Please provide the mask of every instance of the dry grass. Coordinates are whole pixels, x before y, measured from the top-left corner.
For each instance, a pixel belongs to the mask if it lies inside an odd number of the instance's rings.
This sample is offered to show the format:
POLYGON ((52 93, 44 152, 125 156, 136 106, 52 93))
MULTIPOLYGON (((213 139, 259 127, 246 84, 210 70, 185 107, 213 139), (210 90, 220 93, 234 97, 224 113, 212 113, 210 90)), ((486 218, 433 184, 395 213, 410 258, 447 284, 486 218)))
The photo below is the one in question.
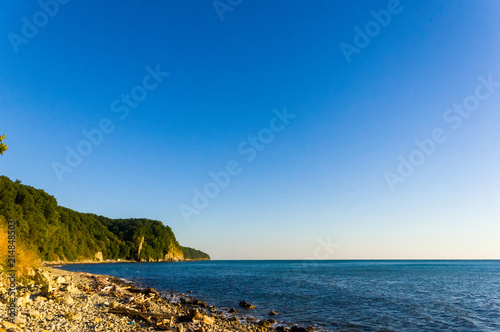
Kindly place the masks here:
MULTIPOLYGON (((15 248, 15 268, 17 271, 17 277, 21 278, 26 277, 30 269, 38 268, 40 261, 37 255, 32 251, 28 250, 24 244, 19 242, 19 239, 16 239, 15 248)), ((9 270, 8 262, 9 250, 8 228, 7 223, 4 217, 0 215, 0 265, 3 267, 4 271, 9 270)))

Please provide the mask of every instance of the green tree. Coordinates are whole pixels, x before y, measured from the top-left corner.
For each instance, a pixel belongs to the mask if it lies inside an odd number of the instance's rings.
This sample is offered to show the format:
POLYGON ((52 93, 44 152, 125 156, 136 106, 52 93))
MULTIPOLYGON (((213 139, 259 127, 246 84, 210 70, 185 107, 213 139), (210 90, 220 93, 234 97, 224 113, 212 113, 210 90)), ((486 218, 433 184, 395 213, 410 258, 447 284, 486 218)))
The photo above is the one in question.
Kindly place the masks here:
POLYGON ((3 155, 4 152, 8 150, 8 146, 1 142, 5 139, 6 135, 2 135, 4 136, 0 136, 0 155, 3 155))

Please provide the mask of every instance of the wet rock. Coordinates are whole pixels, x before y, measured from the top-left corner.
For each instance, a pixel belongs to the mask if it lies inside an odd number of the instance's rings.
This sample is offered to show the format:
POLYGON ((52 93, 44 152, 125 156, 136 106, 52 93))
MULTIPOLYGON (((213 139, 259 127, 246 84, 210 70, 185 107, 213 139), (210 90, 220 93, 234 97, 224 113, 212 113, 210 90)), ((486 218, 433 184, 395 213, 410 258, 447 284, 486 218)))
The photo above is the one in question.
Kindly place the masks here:
POLYGON ((291 328, 291 332, 309 332, 304 328, 296 326, 294 326, 291 328))
POLYGON ((240 307, 247 309, 256 309, 256 307, 252 304, 246 301, 241 301, 239 304, 240 307))
POLYGON ((276 331, 279 332, 290 332, 290 329, 288 327, 284 326, 278 326, 277 328, 276 326, 276 331))
POLYGON ((307 326, 306 329, 306 331, 310 332, 315 331, 315 328, 311 326, 307 326))
POLYGON ((238 311, 234 308, 231 308, 231 310, 230 308, 228 312, 231 313, 236 314, 237 312, 238 311))
POLYGON ((181 298, 181 303, 187 305, 199 306, 205 308, 209 307, 208 305, 205 301, 195 300, 197 299, 192 300, 181 298))
POLYGON ((275 316, 279 315, 279 313, 275 311, 271 310, 269 313, 269 316, 275 316))
POLYGON ((270 328, 272 327, 272 323, 270 321, 266 320, 263 320, 259 321, 258 325, 259 325, 266 328, 270 328))

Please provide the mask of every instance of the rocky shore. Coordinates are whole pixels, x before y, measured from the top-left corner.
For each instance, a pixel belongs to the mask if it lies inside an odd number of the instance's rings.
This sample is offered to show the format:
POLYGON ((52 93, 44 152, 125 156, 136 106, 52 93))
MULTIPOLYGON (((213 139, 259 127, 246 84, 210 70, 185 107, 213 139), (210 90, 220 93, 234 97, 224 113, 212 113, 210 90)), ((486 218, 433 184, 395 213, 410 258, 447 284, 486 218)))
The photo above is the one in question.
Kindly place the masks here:
MULTIPOLYGON (((277 320, 271 319, 257 321, 250 316, 238 318, 236 308, 224 312, 199 300, 187 297, 182 297, 180 303, 172 302, 152 288, 141 288, 136 285, 113 277, 65 271, 48 267, 30 272, 29 278, 19 281, 15 298, 9 295, 6 279, 0 282, 0 332, 41 331, 151 331, 204 332, 231 331, 247 331, 258 332, 275 331, 310 332, 312 328, 278 325, 277 320), (17 316, 12 320, 8 319, 8 305, 12 300, 15 302, 17 316)), ((241 310, 251 310, 251 303, 241 302, 241 310)), ((270 311, 270 315, 279 314, 270 311)))

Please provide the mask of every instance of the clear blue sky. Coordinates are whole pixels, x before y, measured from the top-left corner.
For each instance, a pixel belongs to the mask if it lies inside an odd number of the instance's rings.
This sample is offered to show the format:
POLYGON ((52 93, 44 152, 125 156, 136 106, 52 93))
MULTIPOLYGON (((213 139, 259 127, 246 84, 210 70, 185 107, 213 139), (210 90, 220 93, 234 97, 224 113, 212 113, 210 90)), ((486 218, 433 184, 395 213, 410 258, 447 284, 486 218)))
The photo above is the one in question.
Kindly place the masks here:
POLYGON ((68 1, 42 0, 45 10, 36 1, 2 1, 0 5, 0 134, 5 134, 9 149, 0 159, 0 173, 49 192, 65 207, 115 218, 142 217, 160 220, 172 227, 181 244, 201 249, 218 259, 385 258, 500 258, 500 143, 500 56, 500 4, 496 1, 358 1, 236 1, 220 0, 215 8, 212 1, 68 1), (215 185, 209 173, 222 171, 233 161, 229 184, 215 185), (83 133, 101 127, 108 132, 90 142, 83 133), (211 198, 195 198, 195 192, 207 189, 211 198), (83 155, 66 161, 69 149, 83 155), (282 120, 275 117, 285 109, 290 118, 282 120), (421 150, 414 140, 428 143, 421 150), (435 143, 429 144, 435 130, 435 143))

